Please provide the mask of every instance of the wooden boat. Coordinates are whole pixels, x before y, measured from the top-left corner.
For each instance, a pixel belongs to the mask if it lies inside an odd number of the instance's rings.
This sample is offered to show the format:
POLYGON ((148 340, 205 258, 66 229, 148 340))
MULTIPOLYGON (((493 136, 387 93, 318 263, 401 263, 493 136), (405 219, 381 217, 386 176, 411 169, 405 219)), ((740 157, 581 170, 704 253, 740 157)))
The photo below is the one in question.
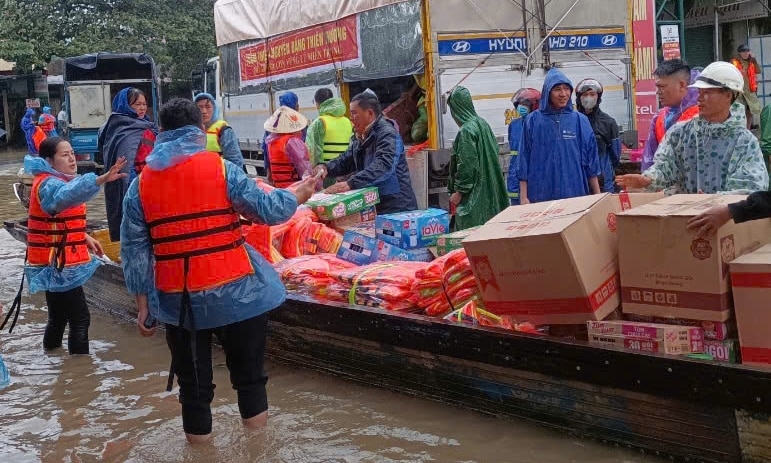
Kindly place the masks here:
MULTIPOLYGON (((745 463, 771 462, 771 372, 735 365, 720 364, 687 358, 596 347, 583 342, 464 326, 419 315, 399 314, 377 309, 317 302, 301 295, 292 294, 280 309, 271 312, 268 354, 277 360, 317 370, 369 385, 435 400, 497 416, 522 418, 572 434, 627 448, 684 461, 745 463)), ((128 320, 136 320, 134 301, 126 291, 121 267, 112 263, 102 266, 84 287, 89 305, 128 320)), ((26 239, 25 221, 9 221, 3 225, 20 242, 26 239)), ((102 224, 91 225, 97 230, 102 224)))

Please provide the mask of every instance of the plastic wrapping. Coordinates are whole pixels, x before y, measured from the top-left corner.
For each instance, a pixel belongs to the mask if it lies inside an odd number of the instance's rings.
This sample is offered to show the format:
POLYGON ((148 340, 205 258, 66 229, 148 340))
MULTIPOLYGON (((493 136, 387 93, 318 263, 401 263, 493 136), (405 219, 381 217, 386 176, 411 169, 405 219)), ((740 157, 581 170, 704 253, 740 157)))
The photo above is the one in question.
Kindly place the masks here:
POLYGON ((534 325, 528 322, 518 324, 512 323, 505 317, 501 317, 486 311, 482 307, 482 303, 475 299, 468 302, 458 309, 443 317, 444 320, 475 326, 483 326, 500 328, 520 332, 542 335, 547 334, 534 325))
POLYGON ((322 287, 330 285, 336 281, 331 275, 332 271, 347 269, 354 267, 354 264, 349 263, 338 258, 331 254, 319 254, 321 255, 303 256, 284 260, 275 265, 276 269, 285 285, 288 290, 313 294, 317 293, 316 287, 322 287))
POLYGON ((430 264, 417 262, 376 263, 360 267, 355 267, 330 272, 334 282, 328 286, 317 286, 314 296, 327 300, 397 311, 415 311, 419 310, 412 297, 412 289, 416 279, 416 274, 430 264))
MULTIPOLYGON (((245 240, 266 258, 270 263, 275 264, 286 258, 291 258, 322 253, 336 253, 340 247, 343 238, 340 233, 324 224, 318 222, 318 218, 310 208, 301 205, 290 220, 282 224, 271 226, 260 224, 251 224, 243 227, 245 240)), ((272 192, 275 188, 257 179, 258 186, 266 192, 272 192)))
POLYGON ((479 298, 477 283, 464 249, 457 249, 435 260, 416 274, 416 279, 412 289, 412 299, 415 304, 422 309, 427 316, 442 316, 458 308, 471 301, 479 298))

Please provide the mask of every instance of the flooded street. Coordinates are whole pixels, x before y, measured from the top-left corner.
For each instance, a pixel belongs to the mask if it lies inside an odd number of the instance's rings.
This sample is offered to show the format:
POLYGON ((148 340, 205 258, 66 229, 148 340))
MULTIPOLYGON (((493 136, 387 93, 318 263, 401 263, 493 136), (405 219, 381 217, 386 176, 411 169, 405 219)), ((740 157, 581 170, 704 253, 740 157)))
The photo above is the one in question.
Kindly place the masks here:
MULTIPOLYGON (((169 356, 163 337, 141 338, 135 327, 92 309, 90 356, 70 356, 63 350, 45 353, 42 348, 42 337, 47 315, 43 294, 25 298, 21 316, 13 334, 0 333, 0 351, 12 376, 11 385, 0 391, 0 462, 341 462, 415 462, 419 461, 500 462, 652 463, 660 460, 570 437, 522 421, 502 420, 381 389, 365 387, 310 371, 268 361, 270 413, 269 427, 259 432, 248 431, 241 426, 235 392, 230 386, 222 352, 214 351, 215 364, 214 437, 212 445, 194 448, 185 443, 176 392, 165 393, 169 356)), ((19 285, 25 248, 2 229, 0 233, 0 302, 7 311, 19 285)), ((0 219, 24 217, 25 211, 16 201, 11 188, 21 163, 0 162, 0 219)), ((99 198, 91 206, 90 215, 104 214, 99 198)))

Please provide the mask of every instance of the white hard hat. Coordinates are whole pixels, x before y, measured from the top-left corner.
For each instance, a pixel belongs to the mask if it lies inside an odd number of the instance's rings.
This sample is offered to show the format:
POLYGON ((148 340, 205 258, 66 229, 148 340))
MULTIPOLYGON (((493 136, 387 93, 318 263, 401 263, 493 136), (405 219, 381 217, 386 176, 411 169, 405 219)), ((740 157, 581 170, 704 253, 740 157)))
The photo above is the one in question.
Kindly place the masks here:
POLYGON ((733 65, 727 62, 718 61, 710 64, 706 67, 696 79, 694 83, 688 87, 705 89, 710 88, 720 88, 742 93, 744 86, 744 79, 740 71, 733 65))

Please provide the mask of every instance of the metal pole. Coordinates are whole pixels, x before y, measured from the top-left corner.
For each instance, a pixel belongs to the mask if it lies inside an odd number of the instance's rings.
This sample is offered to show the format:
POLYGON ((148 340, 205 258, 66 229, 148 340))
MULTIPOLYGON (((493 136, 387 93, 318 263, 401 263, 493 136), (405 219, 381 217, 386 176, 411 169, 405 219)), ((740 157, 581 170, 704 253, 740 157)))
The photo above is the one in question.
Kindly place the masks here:
POLYGON ((714 61, 720 61, 720 52, 719 48, 720 44, 719 38, 720 34, 719 23, 719 14, 718 9, 715 5, 714 10, 714 29, 715 27, 714 34, 714 61))

